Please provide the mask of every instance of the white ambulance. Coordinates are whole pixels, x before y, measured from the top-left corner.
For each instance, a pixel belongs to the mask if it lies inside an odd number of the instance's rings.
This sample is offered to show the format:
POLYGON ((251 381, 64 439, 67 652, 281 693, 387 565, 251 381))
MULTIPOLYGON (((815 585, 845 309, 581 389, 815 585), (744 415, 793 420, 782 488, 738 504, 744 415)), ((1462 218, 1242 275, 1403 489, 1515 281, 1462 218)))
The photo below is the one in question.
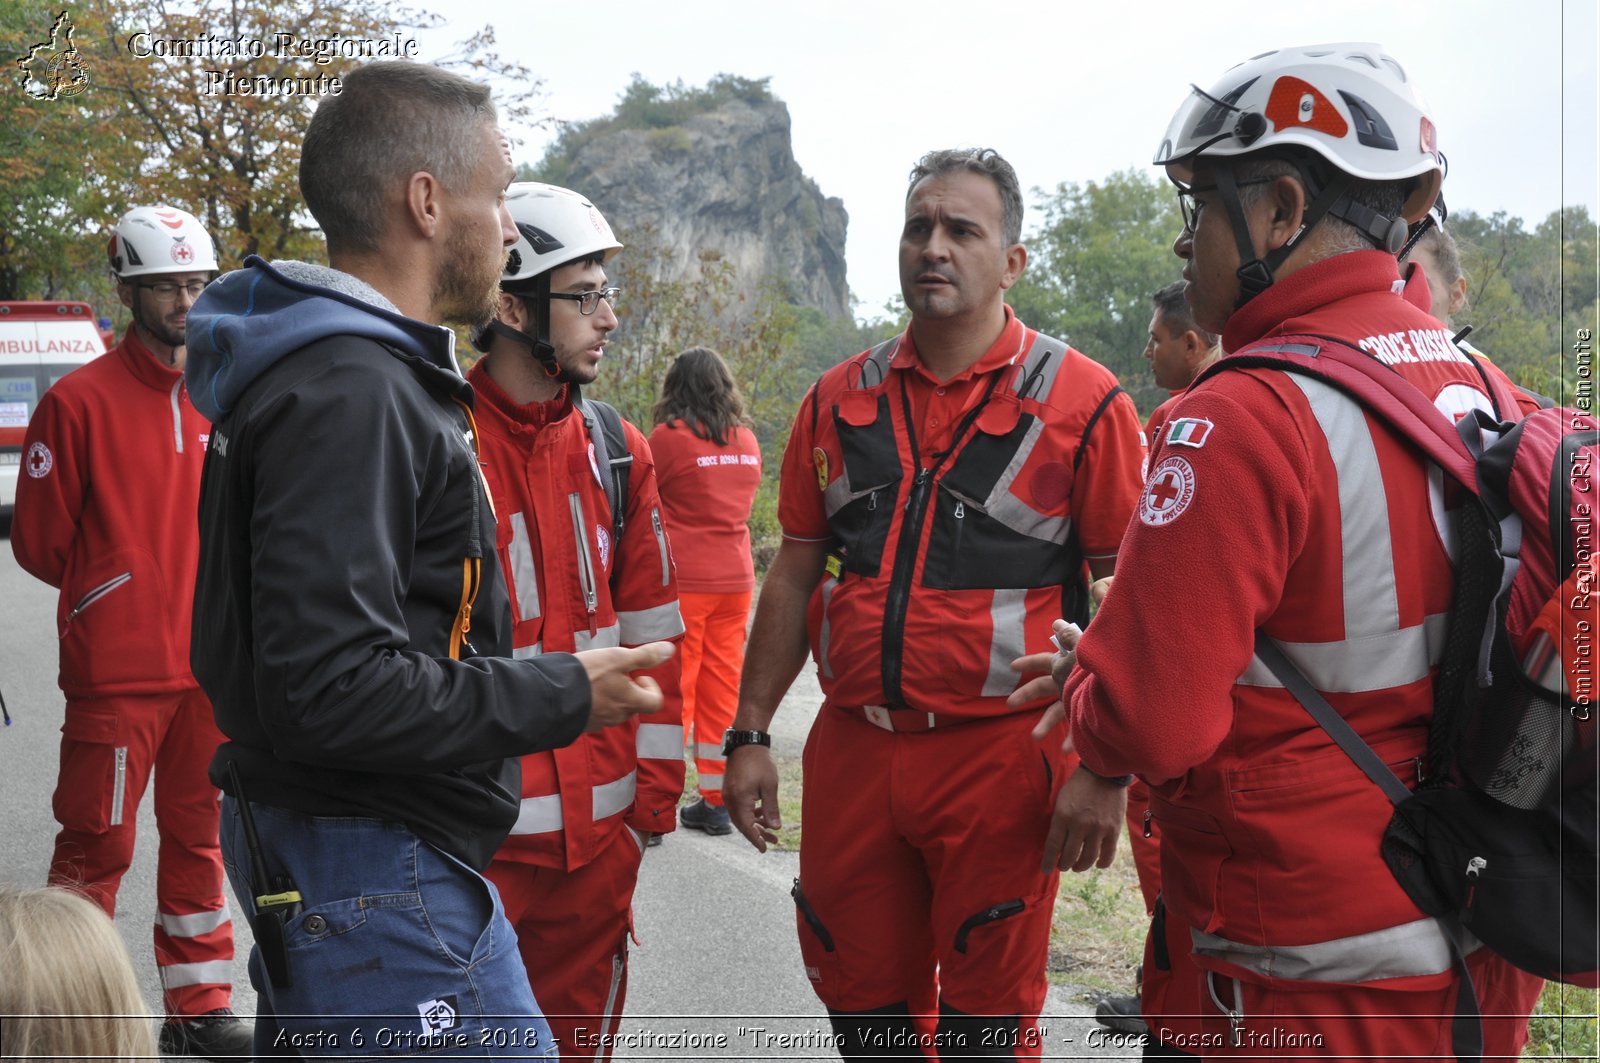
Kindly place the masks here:
POLYGON ((0 301, 0 524, 8 523, 13 511, 27 425, 43 393, 71 370, 106 352, 107 347, 90 306, 80 302, 0 301))

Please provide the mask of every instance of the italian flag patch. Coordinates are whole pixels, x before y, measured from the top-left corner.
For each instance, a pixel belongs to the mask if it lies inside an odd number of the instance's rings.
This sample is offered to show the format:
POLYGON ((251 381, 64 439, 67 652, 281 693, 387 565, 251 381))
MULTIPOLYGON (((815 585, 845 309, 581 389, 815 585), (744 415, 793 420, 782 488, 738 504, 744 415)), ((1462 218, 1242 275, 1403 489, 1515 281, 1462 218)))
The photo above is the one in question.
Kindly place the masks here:
POLYGON ((1169 445, 1180 445, 1199 448, 1204 445, 1213 427, 1213 423, 1207 419, 1189 418, 1179 418, 1169 423, 1165 442, 1169 445))

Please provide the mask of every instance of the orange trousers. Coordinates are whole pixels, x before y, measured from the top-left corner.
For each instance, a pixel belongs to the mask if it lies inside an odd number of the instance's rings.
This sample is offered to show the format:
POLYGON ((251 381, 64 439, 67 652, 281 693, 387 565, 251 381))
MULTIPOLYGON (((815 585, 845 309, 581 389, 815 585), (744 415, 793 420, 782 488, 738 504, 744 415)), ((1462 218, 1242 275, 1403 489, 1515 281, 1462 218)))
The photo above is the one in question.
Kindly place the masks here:
POLYGON ((733 722, 744 655, 752 591, 728 594, 679 593, 679 604, 686 631, 677 651, 681 662, 682 718, 685 736, 692 736, 699 792, 708 804, 722 806, 722 783, 725 765, 722 755, 723 734, 733 722))

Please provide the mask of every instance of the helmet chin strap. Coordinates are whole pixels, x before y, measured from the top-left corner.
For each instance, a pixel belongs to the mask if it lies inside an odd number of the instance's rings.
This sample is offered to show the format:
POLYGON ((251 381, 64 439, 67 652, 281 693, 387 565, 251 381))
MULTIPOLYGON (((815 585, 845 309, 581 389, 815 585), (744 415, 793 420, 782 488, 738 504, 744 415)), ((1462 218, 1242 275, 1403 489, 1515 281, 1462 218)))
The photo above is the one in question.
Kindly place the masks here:
POLYGON ((546 272, 534 278, 528 291, 510 293, 542 305, 542 312, 535 315, 538 321, 538 336, 533 335, 506 324, 495 318, 486 326, 486 331, 513 341, 527 348, 544 373, 551 381, 568 385, 573 391, 574 402, 577 396, 577 383, 558 362, 548 335, 548 320, 551 303, 549 296, 550 275, 546 272))
POLYGON ((1241 307, 1273 285, 1276 271, 1293 252, 1304 235, 1328 214, 1338 217, 1355 227, 1378 248, 1397 255, 1406 239, 1407 227, 1402 218, 1389 218, 1353 200, 1346 194, 1353 178, 1341 171, 1334 171, 1325 186, 1306 209, 1300 225, 1285 244, 1263 256, 1256 254, 1234 175, 1228 166, 1216 169, 1216 182, 1220 198, 1227 211, 1233 229, 1241 263, 1237 271, 1240 290, 1234 309, 1241 307))

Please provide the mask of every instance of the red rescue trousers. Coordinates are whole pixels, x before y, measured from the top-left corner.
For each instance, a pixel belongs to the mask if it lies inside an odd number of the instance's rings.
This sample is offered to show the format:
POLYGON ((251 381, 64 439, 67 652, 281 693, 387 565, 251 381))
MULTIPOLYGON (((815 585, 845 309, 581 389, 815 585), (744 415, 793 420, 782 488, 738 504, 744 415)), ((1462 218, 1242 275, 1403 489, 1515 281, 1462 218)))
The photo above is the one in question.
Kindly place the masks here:
POLYGON ((797 926, 806 972, 821 1002, 837 1011, 868 1011, 905 1001, 914 1014, 934 1014, 941 1004, 971 1015, 1020 1016, 1018 1057, 1037 1058, 1041 1046, 1032 1033, 1045 999, 1048 938, 1060 872, 1040 870, 1055 795, 1077 760, 1061 752, 1064 726, 1041 743, 1030 738, 1037 714, 1018 714, 921 731, 890 732, 851 712, 824 705, 813 726, 804 753, 803 823, 797 926))
POLYGON ((58 783, 53 799, 54 815, 60 824, 48 877, 49 885, 78 890, 114 916, 118 888, 133 859, 138 806, 154 771, 154 805, 159 841, 154 949, 168 1015, 194 1015, 230 1005, 234 943, 219 848, 219 793, 207 776, 210 760, 221 740, 209 702, 197 686, 173 693, 69 701, 66 706, 58 783))
POLYGON ((682 717, 685 736, 692 734, 699 792, 709 805, 723 805, 722 782, 726 764, 721 753, 724 732, 731 726, 736 709, 752 595, 750 591, 725 594, 679 593, 679 606, 686 630, 678 650, 682 668, 682 717))
POLYGON ((519 949, 536 999, 555 1036, 562 1060, 609 1060, 627 989, 628 938, 631 932, 631 903, 643 854, 636 833, 624 826, 594 860, 571 872, 499 858, 494 859, 484 874, 498 888, 507 918, 516 929, 519 949))

